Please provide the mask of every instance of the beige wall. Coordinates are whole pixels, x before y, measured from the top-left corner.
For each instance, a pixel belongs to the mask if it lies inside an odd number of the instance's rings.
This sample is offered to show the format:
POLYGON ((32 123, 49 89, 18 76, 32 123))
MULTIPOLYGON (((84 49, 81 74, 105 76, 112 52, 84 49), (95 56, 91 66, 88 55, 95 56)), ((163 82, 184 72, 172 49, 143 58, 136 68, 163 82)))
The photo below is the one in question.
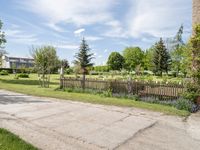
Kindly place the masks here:
POLYGON ((196 24, 200 24, 200 0, 193 0, 193 26, 196 24))

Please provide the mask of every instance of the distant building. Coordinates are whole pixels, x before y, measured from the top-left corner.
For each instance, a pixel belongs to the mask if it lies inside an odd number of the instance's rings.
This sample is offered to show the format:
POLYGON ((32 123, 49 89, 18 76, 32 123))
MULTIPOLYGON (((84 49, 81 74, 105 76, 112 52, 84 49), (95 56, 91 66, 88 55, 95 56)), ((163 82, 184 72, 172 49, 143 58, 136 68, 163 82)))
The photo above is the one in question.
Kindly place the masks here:
POLYGON ((3 57, 2 55, 2 66, 0 67, 5 68, 19 68, 24 67, 29 68, 34 66, 34 59, 30 58, 14 57, 4 55, 3 57))

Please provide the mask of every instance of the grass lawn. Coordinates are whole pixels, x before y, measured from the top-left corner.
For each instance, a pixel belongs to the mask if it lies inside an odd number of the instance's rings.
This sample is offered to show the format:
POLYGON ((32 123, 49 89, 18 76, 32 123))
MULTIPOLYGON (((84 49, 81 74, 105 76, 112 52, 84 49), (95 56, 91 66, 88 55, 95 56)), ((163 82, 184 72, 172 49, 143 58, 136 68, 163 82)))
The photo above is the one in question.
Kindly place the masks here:
POLYGON ((0 127, 0 150, 36 150, 38 149, 29 144, 24 141, 17 136, 4 129, 1 129, 0 127))
POLYGON ((134 107, 161 112, 165 114, 171 115, 188 116, 190 113, 188 111, 178 110, 174 107, 166 106, 158 104, 153 104, 131 100, 120 98, 113 98, 103 97, 99 95, 90 94, 84 93, 72 93, 61 91, 57 91, 56 88, 58 88, 59 84, 59 76, 57 75, 52 75, 51 78, 51 83, 50 88, 40 88, 38 85, 37 75, 33 74, 31 74, 29 79, 21 79, 15 80, 13 75, 5 76, 0 76, 0 89, 4 89, 12 91, 26 94, 31 95, 45 97, 49 97, 62 99, 76 101, 92 103, 96 104, 111 105, 129 107, 134 107))

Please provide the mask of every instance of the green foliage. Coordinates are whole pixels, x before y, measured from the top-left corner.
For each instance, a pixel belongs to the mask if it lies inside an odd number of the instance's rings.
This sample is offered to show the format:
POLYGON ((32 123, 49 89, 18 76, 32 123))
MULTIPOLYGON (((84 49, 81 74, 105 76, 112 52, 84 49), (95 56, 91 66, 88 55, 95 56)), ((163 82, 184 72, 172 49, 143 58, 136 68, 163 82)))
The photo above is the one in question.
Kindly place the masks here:
POLYGON ((193 104, 190 100, 184 99, 180 99, 176 101, 178 102, 175 103, 175 107, 180 110, 185 110, 191 112, 192 110, 193 104))
POLYGON ((169 71, 171 60, 170 56, 166 48, 162 39, 162 37, 159 42, 155 44, 155 49, 153 59, 154 67, 154 71, 157 75, 161 75, 162 77, 162 73, 165 72, 167 73, 169 71))
POLYGON ((183 95, 184 98, 189 100, 195 103, 197 98, 200 94, 200 86, 197 84, 191 83, 187 83, 186 87, 187 89, 187 90, 183 95))
POLYGON ((61 68, 62 66, 64 70, 70 67, 69 64, 68 60, 65 59, 61 60, 60 64, 61 62, 61 68))
POLYGON ((5 38, 5 33, 2 31, 1 30, 3 26, 3 24, 1 20, 0 21, 0 49, 3 48, 4 44, 7 42, 5 38))
POLYGON ((171 43, 173 45, 172 48, 171 54, 172 60, 172 64, 171 69, 176 72, 175 73, 174 75, 175 77, 178 76, 179 72, 181 71, 184 75, 185 77, 188 72, 188 68, 190 67, 189 58, 192 55, 188 53, 188 46, 184 44, 182 37, 183 31, 183 26, 181 26, 178 31, 175 37, 174 38, 171 43))
POLYGON ((50 77, 49 75, 47 78, 47 74, 51 74, 58 66, 59 62, 58 57, 56 53, 56 49, 54 47, 50 46, 44 46, 39 48, 33 49, 33 53, 32 54, 34 59, 35 65, 36 71, 37 69, 38 74, 41 74, 40 79, 41 87, 49 87, 50 77))
POLYGON ((123 57, 120 53, 116 52, 112 52, 109 57, 107 63, 110 69, 113 70, 121 70, 123 68, 124 64, 125 61, 123 57))
POLYGON ((29 74, 21 73, 22 74, 18 74, 17 77, 20 78, 29 78, 29 74))
POLYGON ((106 90, 108 91, 103 91, 101 95, 107 97, 112 97, 113 96, 112 91, 111 89, 106 90))
POLYGON ((153 71, 154 64, 153 61, 154 50, 155 50, 153 46, 149 49, 148 48, 144 54, 143 60, 144 64, 144 69, 146 70, 153 71))
POLYGON ((85 39, 83 37, 82 42, 80 46, 79 52, 75 55, 76 60, 74 62, 75 66, 79 66, 75 69, 80 69, 79 72, 81 72, 84 76, 87 72, 88 74, 88 67, 89 67, 93 66, 93 62, 92 64, 91 62, 93 58, 93 54, 88 52, 90 52, 90 49, 85 39))
POLYGON ((191 49, 190 49, 192 53, 192 75, 194 82, 198 84, 199 86, 200 84, 200 25, 197 25, 194 29, 194 33, 191 39, 190 40, 191 49))
POLYGON ((42 47, 38 47, 40 48, 33 49, 33 53, 32 54, 34 59, 36 70, 37 68, 38 73, 45 74, 50 74, 53 70, 58 64, 58 57, 56 53, 56 49, 54 47, 50 46, 44 46, 42 47))
POLYGON ((135 69, 138 65, 143 66, 143 64, 144 52, 140 49, 142 48, 136 47, 127 47, 123 52, 123 56, 125 60, 125 69, 130 70, 128 71, 134 70, 135 70, 135 69))
POLYGON ((8 71, 6 70, 2 70, 1 72, 0 70, 0 75, 9 75, 8 71))
POLYGON ((3 50, 4 46, 7 41, 6 42, 5 34, 2 30, 3 24, 1 21, 0 19, 0 68, 2 65, 2 56, 7 53, 5 52, 7 51, 3 50))
POLYGON ((109 66, 95 66, 93 69, 94 71, 99 72, 109 72, 110 69, 109 66))
POLYGON ((64 70, 67 75, 69 75, 73 73, 73 68, 67 68, 64 70))

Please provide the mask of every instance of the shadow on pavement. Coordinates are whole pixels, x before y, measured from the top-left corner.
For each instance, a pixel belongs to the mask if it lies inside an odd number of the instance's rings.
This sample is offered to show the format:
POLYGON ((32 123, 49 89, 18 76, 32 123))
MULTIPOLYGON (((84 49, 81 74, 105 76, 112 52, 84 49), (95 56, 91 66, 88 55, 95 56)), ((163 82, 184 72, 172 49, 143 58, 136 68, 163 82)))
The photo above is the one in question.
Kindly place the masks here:
POLYGON ((46 101, 38 100, 36 98, 36 100, 31 97, 25 95, 21 95, 13 94, 14 95, 10 94, 5 94, 1 93, 3 94, 0 93, 0 104, 4 105, 13 104, 23 104, 27 103, 25 104, 30 103, 50 103, 50 101, 46 101))

